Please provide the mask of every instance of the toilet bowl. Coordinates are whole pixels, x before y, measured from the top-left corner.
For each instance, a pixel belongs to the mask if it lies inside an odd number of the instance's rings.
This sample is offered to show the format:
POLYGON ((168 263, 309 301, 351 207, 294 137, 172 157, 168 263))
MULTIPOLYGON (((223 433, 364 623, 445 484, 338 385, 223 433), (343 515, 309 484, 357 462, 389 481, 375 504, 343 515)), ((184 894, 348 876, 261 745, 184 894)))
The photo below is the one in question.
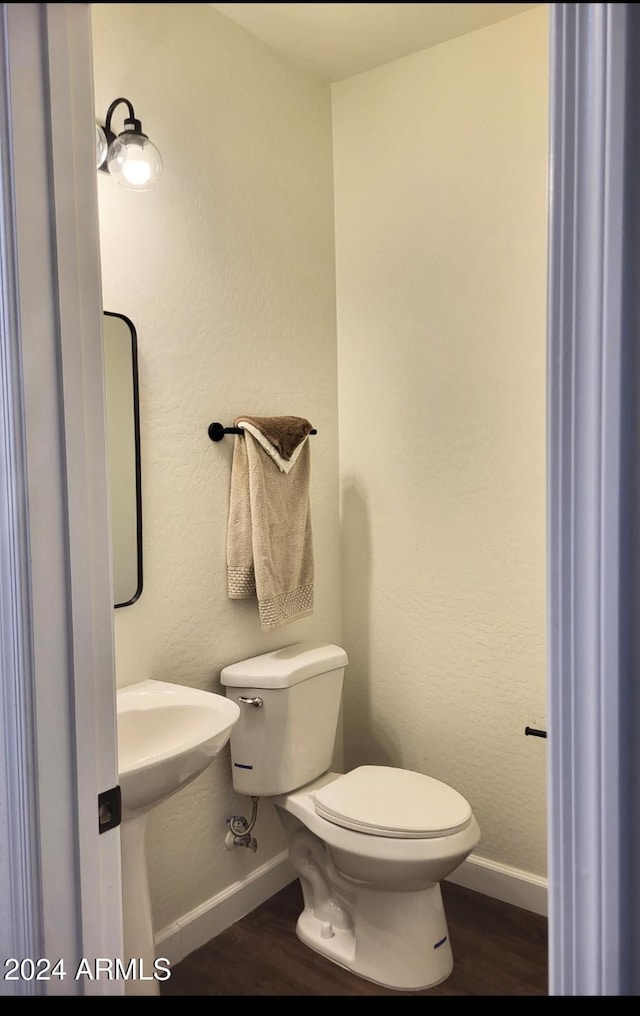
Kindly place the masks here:
POLYGON ((463 862, 479 842, 480 830, 469 803, 455 789, 422 773, 389 766, 361 766, 343 775, 330 770, 347 656, 339 646, 303 643, 229 666, 220 675, 227 692, 243 709, 230 737, 233 778, 235 791, 254 797, 268 797, 275 804, 288 839, 290 860, 302 886, 304 908, 297 921, 297 936, 312 949, 355 974, 394 990, 423 990, 446 980, 453 968, 453 956, 439 883, 463 862))
POLYGON ((425 776, 400 769, 364 766, 345 775, 328 773, 302 789, 273 798, 289 838, 290 860, 301 882, 305 907, 296 924, 298 936, 310 947, 360 976, 393 989, 418 990, 434 986, 447 978, 453 969, 453 957, 439 883, 458 867, 479 842, 479 826, 463 798, 447 786, 425 776), (420 836, 414 836, 419 799, 406 815, 405 829, 400 824, 398 799, 379 797, 372 815, 379 819, 386 803, 392 805, 393 828, 357 830, 354 826, 367 814, 366 790, 393 785, 399 792, 406 780, 409 795, 424 782, 420 836), (434 812, 429 829, 425 821, 428 804, 427 798, 459 809, 456 815, 434 812), (334 792, 330 800, 343 799, 339 814, 329 818, 322 814, 323 792, 334 792), (354 809, 349 807, 349 795, 364 792, 354 809), (450 818, 461 819, 450 825, 450 818))

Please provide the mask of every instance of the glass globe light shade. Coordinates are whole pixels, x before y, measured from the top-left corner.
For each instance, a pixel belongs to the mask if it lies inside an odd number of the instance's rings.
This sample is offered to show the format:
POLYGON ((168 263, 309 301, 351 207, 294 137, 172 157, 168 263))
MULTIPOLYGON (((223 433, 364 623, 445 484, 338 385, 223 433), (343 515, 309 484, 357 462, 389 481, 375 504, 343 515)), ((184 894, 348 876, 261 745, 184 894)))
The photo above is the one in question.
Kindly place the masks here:
POLYGON ((105 132, 102 126, 96 123, 96 168, 99 169, 103 164, 107 156, 108 144, 105 132))
POLYGON ((109 172, 123 188, 141 191, 150 189, 154 187, 162 171, 163 165, 159 151, 145 135, 137 132, 124 132, 112 141, 108 148, 107 163, 109 172))

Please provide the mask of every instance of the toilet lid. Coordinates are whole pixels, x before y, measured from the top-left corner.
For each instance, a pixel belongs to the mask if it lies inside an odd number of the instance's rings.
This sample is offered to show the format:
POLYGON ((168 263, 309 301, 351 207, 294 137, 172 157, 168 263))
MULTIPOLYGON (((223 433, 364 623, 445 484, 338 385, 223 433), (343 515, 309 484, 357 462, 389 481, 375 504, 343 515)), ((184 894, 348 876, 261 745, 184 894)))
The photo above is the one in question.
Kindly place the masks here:
POLYGON ((374 835, 401 838, 431 838, 451 834, 465 828, 471 822, 472 814, 470 805, 462 795, 444 783, 420 773, 397 768, 380 766, 362 766, 320 788, 313 796, 316 813, 326 820, 345 828, 374 835))

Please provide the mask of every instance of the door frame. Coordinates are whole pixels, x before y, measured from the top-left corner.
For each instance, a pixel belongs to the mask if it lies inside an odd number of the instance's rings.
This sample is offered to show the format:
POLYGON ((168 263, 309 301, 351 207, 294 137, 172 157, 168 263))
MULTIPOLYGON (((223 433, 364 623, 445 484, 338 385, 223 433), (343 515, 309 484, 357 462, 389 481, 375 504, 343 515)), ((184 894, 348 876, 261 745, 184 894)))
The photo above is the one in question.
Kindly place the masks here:
POLYGON ((629 283, 625 276, 630 251, 626 239, 630 68, 627 59, 629 4, 610 3, 551 4, 551 122, 548 344, 548 520, 549 763, 548 794, 550 993, 560 995, 624 995, 630 993, 634 969, 629 911, 628 816, 633 806, 626 731, 634 709, 630 650, 634 627, 630 624, 631 506, 632 336, 626 311, 629 283))
POLYGON ((27 960, 15 980, 8 981, 6 965, 1 969, 0 994, 30 995, 123 994, 122 981, 75 976, 81 961, 123 956, 119 828, 99 833, 98 795, 118 785, 111 574, 102 353, 102 306, 95 157, 95 122, 89 4, 1 4, 0 33, 0 167, 2 204, 0 208, 0 413, 0 628, 3 677, 0 693, 0 728, 4 734, 0 778, 4 802, 0 824, 0 893, 8 908, 0 929, 0 961, 27 960))

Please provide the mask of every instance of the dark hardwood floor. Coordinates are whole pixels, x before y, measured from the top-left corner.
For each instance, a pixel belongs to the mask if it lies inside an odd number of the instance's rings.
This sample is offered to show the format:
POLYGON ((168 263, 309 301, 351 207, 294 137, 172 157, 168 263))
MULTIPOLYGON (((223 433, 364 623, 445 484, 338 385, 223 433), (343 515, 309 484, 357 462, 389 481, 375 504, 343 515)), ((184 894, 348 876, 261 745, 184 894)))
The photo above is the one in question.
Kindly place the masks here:
POLYGON ((454 970, 446 981, 432 989, 416 992, 397 992, 371 983, 350 973, 316 953, 298 940, 294 927, 302 906, 300 886, 296 881, 230 928, 175 966, 170 979, 160 987, 163 996, 446 996, 544 996, 548 994, 547 965, 547 919, 450 883, 443 884, 442 889, 454 957, 454 970))

